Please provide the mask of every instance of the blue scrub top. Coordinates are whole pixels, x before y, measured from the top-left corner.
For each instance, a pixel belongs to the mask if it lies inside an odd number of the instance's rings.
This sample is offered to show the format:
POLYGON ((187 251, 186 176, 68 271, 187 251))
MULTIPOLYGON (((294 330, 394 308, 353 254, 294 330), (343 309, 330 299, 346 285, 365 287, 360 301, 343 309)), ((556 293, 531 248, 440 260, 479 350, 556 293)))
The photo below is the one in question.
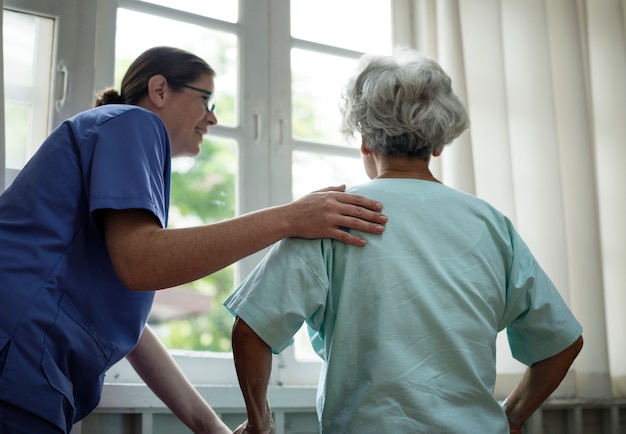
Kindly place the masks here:
POLYGON ((79 114, 63 123, 52 133, 10 186, 0 197, 0 349, 6 352, 4 367, 0 366, 0 399, 37 414, 69 431, 73 423, 83 418, 98 405, 105 371, 134 348, 146 323, 155 293, 131 291, 120 282, 114 271, 96 219, 96 211, 104 209, 148 209, 166 228, 169 203, 170 173, 170 144, 165 125, 154 113, 135 106, 121 105, 105 105, 79 114))

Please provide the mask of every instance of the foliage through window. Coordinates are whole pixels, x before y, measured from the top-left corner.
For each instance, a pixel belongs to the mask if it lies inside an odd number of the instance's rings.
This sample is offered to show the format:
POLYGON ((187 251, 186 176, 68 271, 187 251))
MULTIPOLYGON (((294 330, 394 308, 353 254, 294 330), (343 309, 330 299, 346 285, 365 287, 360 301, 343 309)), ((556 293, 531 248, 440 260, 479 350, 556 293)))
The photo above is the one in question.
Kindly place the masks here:
MULTIPOLYGON (((116 46, 116 86, 118 90, 123 75, 132 61, 145 50, 156 45, 170 45, 190 51, 206 60, 217 73, 216 82, 216 113, 220 124, 233 125, 237 122, 236 106, 237 86, 237 41, 235 35, 183 22, 120 8, 117 15, 116 46), (142 27, 141 36, 136 35, 136 27, 142 27)), ((151 325, 168 348, 174 349, 231 352, 230 333, 234 319, 220 303, 233 291, 235 274, 233 265, 209 276, 179 287, 157 292, 150 321, 151 325)), ((204 138, 201 154, 195 158, 180 157, 173 159, 169 227, 174 228, 218 222, 235 216, 235 191, 237 171, 237 143, 232 140, 221 138, 212 131, 204 138)))

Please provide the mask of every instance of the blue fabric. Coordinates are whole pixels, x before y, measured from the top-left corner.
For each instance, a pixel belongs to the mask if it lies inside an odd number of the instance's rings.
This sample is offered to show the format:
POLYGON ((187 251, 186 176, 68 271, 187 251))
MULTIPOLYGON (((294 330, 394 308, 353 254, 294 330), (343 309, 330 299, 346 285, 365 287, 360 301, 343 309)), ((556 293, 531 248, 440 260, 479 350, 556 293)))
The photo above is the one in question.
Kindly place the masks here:
POLYGON ((0 401, 0 434, 64 434, 66 431, 56 426, 50 422, 32 413, 4 402, 0 401))
POLYGON ((369 242, 363 249, 331 240, 286 239, 277 244, 225 302, 226 307, 245 321, 277 353, 292 343, 293 336, 305 321, 309 326, 313 346, 323 360, 318 390, 318 414, 321 432, 336 433, 460 433, 508 433, 508 423, 500 406, 494 398, 496 341, 497 333, 508 326, 514 355, 527 365, 560 352, 576 340, 582 329, 507 218, 483 201, 437 183, 410 179, 380 179, 349 190, 383 203, 390 219, 382 236, 358 233, 369 242))
POLYGON ((167 224, 170 175, 170 144, 165 126, 156 115, 139 107, 120 105, 106 105, 77 115, 56 128, 0 199, 0 348, 10 342, 3 372, 0 376, 0 399, 38 415, 69 431, 72 424, 86 416, 99 402, 105 371, 124 356, 135 346, 148 318, 154 296, 154 292, 133 292, 121 284, 112 267, 96 216, 97 210, 139 208, 151 211, 165 228, 167 224))

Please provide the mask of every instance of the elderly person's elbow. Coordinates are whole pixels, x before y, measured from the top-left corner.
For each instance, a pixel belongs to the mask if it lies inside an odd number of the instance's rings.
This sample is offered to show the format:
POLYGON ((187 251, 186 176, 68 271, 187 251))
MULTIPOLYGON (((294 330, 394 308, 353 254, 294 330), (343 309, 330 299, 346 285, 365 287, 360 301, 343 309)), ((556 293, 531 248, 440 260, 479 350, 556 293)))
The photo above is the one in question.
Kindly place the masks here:
POLYGON ((237 316, 235 319, 232 330, 232 341, 233 346, 240 344, 244 344, 252 340, 256 340, 260 339, 257 334, 241 317, 237 316))

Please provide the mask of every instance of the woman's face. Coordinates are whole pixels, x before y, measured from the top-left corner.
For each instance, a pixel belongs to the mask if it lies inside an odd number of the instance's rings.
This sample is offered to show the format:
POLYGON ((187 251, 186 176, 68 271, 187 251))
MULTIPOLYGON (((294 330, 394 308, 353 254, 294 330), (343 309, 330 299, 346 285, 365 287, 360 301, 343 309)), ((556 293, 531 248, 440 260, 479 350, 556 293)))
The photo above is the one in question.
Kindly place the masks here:
MULTIPOLYGON (((185 156, 196 156, 200 153, 203 136, 207 134, 209 127, 218 123, 214 112, 208 112, 206 102, 207 94, 200 91, 183 87, 174 93, 162 115, 170 136, 172 157, 185 156)), ((213 93, 214 89, 213 79, 208 73, 192 83, 186 83, 187 85, 213 93)))

